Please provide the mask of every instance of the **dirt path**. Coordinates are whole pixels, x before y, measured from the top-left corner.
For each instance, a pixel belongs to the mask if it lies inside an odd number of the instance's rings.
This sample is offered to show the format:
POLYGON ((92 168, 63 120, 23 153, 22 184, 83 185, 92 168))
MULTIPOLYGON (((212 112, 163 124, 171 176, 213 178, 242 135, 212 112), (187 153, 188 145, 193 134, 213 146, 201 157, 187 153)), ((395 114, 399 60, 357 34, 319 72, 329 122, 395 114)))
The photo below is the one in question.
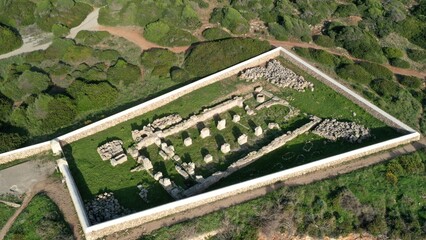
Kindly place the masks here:
POLYGON ((174 47, 164 47, 151 42, 150 42, 143 37, 143 29, 139 27, 118 27, 104 26, 100 25, 95 29, 98 31, 106 31, 115 36, 122 37, 129 41, 134 43, 143 50, 149 49, 152 48, 166 48, 172 51, 177 53, 182 52, 187 50, 190 46, 174 47))
MULTIPOLYGON (((279 46, 287 48, 297 47, 310 48, 318 49, 326 51, 332 54, 343 56, 344 56, 354 61, 360 61, 369 62, 369 61, 353 57, 353 56, 327 48, 322 47, 315 44, 301 42, 279 41, 277 40, 269 40, 270 43, 275 46, 279 46)), ((396 74, 414 76, 421 78, 425 78, 426 76, 426 72, 421 72, 411 69, 405 69, 396 67, 386 64, 380 64, 387 68, 391 71, 396 74)))
POLYGON ((114 234, 105 238, 113 240, 117 238, 127 240, 136 239, 143 235, 151 232, 162 227, 168 226, 191 219, 247 201, 259 197, 276 190, 284 186, 295 186, 308 184, 312 182, 335 177, 339 175, 395 158, 395 157, 413 152, 426 147, 426 138, 424 138, 419 141, 393 149, 388 151, 352 161, 345 164, 307 174, 302 176, 293 178, 286 181, 277 183, 272 186, 268 186, 260 188, 209 204, 209 205, 190 210, 155 221, 143 225, 136 228, 127 230, 125 234, 122 233, 114 234))
POLYGON ((31 201, 33 197, 39 193, 45 193, 58 207, 62 213, 66 222, 68 223, 71 228, 74 238, 78 240, 82 239, 82 232, 77 215, 74 208, 71 198, 68 192, 63 185, 59 180, 48 179, 34 185, 27 193, 21 205, 17 210, 7 222, 0 231, 0 239, 4 239, 4 238, 18 217, 21 212, 26 208, 31 201))

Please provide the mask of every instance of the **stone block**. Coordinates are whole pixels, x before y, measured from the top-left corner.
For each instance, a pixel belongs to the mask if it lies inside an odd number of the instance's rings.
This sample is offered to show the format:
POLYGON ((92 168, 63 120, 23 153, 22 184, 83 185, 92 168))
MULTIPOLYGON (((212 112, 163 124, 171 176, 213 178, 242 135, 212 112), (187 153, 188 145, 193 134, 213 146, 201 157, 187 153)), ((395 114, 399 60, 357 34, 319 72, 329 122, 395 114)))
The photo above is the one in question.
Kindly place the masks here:
POLYGON ((181 168, 180 166, 176 165, 175 164, 175 169, 180 175, 186 179, 190 178, 189 177, 188 173, 181 168))
POLYGON ((221 147, 221 152, 225 154, 230 152, 231 148, 230 149, 230 144, 228 143, 224 143, 221 147))
POLYGON ((173 160, 177 162, 181 161, 181 159, 178 155, 174 155, 173 158, 173 160))
POLYGON ((257 86, 256 88, 255 86, 254 92, 256 93, 260 93, 263 89, 263 87, 261 86, 257 86))
POLYGON ((63 153, 62 148, 58 139, 53 139, 52 141, 51 139, 50 146, 51 144, 51 149, 53 153, 54 156, 61 156, 63 153))
POLYGON ((263 130, 261 126, 257 126, 255 129, 255 134, 254 132, 255 136, 261 136, 263 134, 263 130))
POLYGON ((262 103, 265 102, 266 99, 264 94, 263 94, 260 93, 256 95, 256 100, 258 103, 262 103))
POLYGON ((168 160, 169 158, 169 157, 162 149, 161 151, 160 149, 159 154, 163 159, 164 160, 168 160))
POLYGON ((232 121, 236 123, 240 121, 241 118, 240 115, 235 114, 234 116, 233 114, 233 118, 232 121))
POLYGON ((241 135, 240 138, 239 136, 237 140, 239 145, 242 145, 247 143, 248 138, 246 134, 241 135))
POLYGON ((204 156, 204 161, 205 163, 209 163, 213 161, 213 156, 210 154, 206 154, 208 155, 204 156))
POLYGON ((249 109, 246 111, 247 115, 251 116, 256 114, 255 113, 254 110, 250 109, 249 109))
POLYGON ((163 176, 162 172, 158 172, 153 175, 155 176, 153 176, 156 181, 160 180, 163 176))
POLYGON ((223 120, 219 120, 217 124, 217 128, 218 130, 222 130, 226 128, 226 119, 221 119, 223 120))
POLYGON ((210 129, 206 127, 202 129, 200 133, 200 137, 203 139, 209 136, 210 136, 210 129))
POLYGON ((184 139, 184 144, 185 146, 189 146, 192 145, 192 138, 188 137, 184 139))
POLYGON ((110 162, 112 166, 115 166, 123 163, 127 161, 127 155, 123 154, 120 154, 113 158, 111 158, 110 162))
POLYGON ((269 129, 280 129, 279 125, 277 124, 279 123, 269 123, 268 126, 269 129))
POLYGON ((143 157, 142 161, 143 167, 144 165, 145 170, 149 170, 153 169, 153 167, 152 162, 148 159, 149 158, 143 157))

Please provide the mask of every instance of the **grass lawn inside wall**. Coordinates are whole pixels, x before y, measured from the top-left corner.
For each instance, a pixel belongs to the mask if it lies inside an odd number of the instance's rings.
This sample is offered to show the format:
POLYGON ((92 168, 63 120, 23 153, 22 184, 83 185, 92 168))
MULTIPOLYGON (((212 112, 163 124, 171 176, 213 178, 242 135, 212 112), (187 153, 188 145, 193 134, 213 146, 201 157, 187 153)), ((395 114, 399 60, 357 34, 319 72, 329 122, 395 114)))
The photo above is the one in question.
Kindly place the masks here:
MULTIPOLYGON (((164 139, 175 147, 176 153, 181 157, 183 162, 193 161, 196 165, 196 174, 201 174, 205 177, 216 171, 225 169, 233 162, 251 151, 258 149, 286 131, 293 130, 308 122, 309 115, 315 115, 322 118, 334 118, 344 121, 353 121, 364 125, 372 130, 373 137, 360 144, 353 144, 341 141, 331 142, 311 133, 304 134, 291 141, 281 148, 263 157, 252 164, 213 185, 210 189, 215 189, 307 163, 393 138, 401 135, 394 130, 367 113, 363 109, 284 59, 279 58, 283 65, 290 68, 315 85, 315 91, 298 92, 290 89, 278 88, 264 81, 258 81, 252 86, 263 85, 265 89, 290 102, 290 105, 300 110, 300 114, 286 122, 281 119, 288 111, 287 107, 277 106, 259 111, 257 115, 248 117, 241 108, 235 108, 219 116, 227 119, 227 128, 221 131, 216 130, 215 118, 203 123, 211 129, 211 136, 205 139, 200 139, 198 129, 194 127, 178 134, 164 139), (243 133, 247 134, 249 138, 248 144, 226 157, 220 152, 219 147, 223 142, 229 142, 233 150, 239 148, 235 138, 243 133), (257 125, 261 125, 265 131, 268 122, 274 121, 280 124, 281 130, 267 130, 264 139, 255 139, 252 128, 253 122, 257 125), (189 147, 183 147, 183 136, 187 134, 193 138, 193 145, 189 147), (208 153, 212 154, 214 161, 210 165, 205 164, 202 157, 208 153), (242 115, 240 124, 236 124, 231 121, 233 112, 242 115), (311 145, 311 149, 308 153, 302 149, 307 145, 311 145)), ((245 81, 240 80, 235 77, 231 77, 188 94, 160 108, 101 132, 68 145, 64 149, 72 174, 84 201, 90 200, 96 195, 105 191, 112 191, 122 206, 134 211, 144 210, 173 201, 166 191, 146 171, 130 173, 130 170, 138 164, 130 157, 126 163, 112 167, 108 161, 102 161, 96 150, 99 145, 114 139, 122 139, 126 150, 132 143, 131 130, 138 129, 157 118, 178 112, 184 118, 199 112, 205 107, 214 105, 228 98, 238 89, 252 90, 245 81), (148 191, 149 203, 145 203, 138 195, 137 184, 143 185, 148 191)), ((185 187, 192 186, 193 182, 184 179, 176 171, 172 160, 162 161, 158 154, 158 148, 153 145, 140 152, 152 160, 154 167, 154 171, 162 171, 165 177, 170 177, 178 186, 185 187)))

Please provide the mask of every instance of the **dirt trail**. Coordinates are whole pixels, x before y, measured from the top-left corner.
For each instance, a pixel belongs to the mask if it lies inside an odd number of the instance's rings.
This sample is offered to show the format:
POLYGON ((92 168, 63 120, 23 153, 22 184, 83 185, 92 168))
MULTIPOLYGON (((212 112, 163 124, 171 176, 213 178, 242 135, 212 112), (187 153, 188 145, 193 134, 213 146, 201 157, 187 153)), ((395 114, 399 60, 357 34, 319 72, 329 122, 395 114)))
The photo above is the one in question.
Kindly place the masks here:
POLYGON ((115 27, 99 25, 96 29, 98 31, 106 31, 115 36, 122 37, 126 39, 131 42, 135 43, 138 46, 143 50, 149 49, 152 48, 166 48, 172 51, 177 53, 182 52, 187 50, 190 46, 174 47, 164 47, 151 42, 150 42, 143 37, 143 29, 138 27, 115 27))
POLYGON ((71 198, 68 192, 65 188, 63 184, 58 180, 49 179, 35 184, 27 193, 21 205, 17 210, 7 222, 0 231, 0 239, 4 239, 4 238, 20 214, 28 205, 31 201, 33 197, 39 193, 45 193, 58 207, 62 213, 66 222, 68 223, 71 228, 74 238, 78 240, 82 239, 82 232, 77 215, 74 208, 71 198))
MULTIPOLYGON (((269 40, 270 43, 275 46, 279 46, 287 48, 298 47, 311 48, 323 50, 336 55, 344 56, 354 61, 360 61, 369 62, 369 61, 362 59, 356 58, 350 55, 346 54, 327 48, 322 47, 317 45, 308 43, 300 42, 281 41, 275 40, 269 40)), ((421 78, 425 78, 426 76, 426 72, 421 72, 411 69, 405 69, 396 67, 386 64, 380 64, 387 68, 391 71, 396 74, 405 75, 415 76, 421 78)))
POLYGON ((267 186, 214 202, 207 205, 174 215, 142 225, 136 228, 127 230, 125 233, 120 233, 114 234, 105 238, 110 240, 117 239, 129 240, 138 238, 144 234, 147 234, 157 229, 195 218, 216 211, 256 198, 260 197, 268 193, 276 190, 284 186, 293 186, 309 184, 310 183, 321 180, 335 177, 339 175, 395 158, 395 157, 413 152, 426 147, 426 138, 424 138, 419 141, 393 149, 388 151, 352 161, 345 164, 314 172, 301 176, 290 179, 286 181, 277 183, 271 186, 267 186))

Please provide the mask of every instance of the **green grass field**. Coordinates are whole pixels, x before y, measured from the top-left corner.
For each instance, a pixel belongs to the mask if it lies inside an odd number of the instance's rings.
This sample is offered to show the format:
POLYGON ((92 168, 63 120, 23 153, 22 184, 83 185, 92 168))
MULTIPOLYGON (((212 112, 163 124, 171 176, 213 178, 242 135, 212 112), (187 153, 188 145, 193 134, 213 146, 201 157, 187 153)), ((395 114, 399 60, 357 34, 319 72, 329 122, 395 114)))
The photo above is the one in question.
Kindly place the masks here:
MULTIPOLYGON (((291 105, 301 110, 301 115, 287 122, 277 121, 284 116, 288 109, 277 107, 259 112, 255 117, 246 118, 244 114, 240 125, 232 123, 230 112, 240 112, 244 110, 236 108, 219 116, 227 119, 227 128, 219 132, 215 127, 214 119, 204 124, 211 126, 212 136, 199 141, 197 128, 188 129, 187 134, 194 138, 193 145, 187 148, 183 146, 181 133, 166 139, 175 146, 177 154, 186 162, 193 161, 197 166, 196 173, 201 174, 205 177, 218 170, 223 170, 233 161, 243 156, 248 152, 260 148, 254 142, 249 142, 249 147, 227 157, 222 154, 219 149, 219 143, 229 142, 232 148, 237 148, 236 137, 245 132, 249 137, 253 141, 253 125, 261 125, 265 130, 267 122, 272 120, 280 123, 283 131, 293 130, 306 122, 310 114, 325 118, 335 118, 346 121, 354 121, 371 128, 374 138, 359 144, 348 144, 344 142, 338 142, 330 143, 313 134, 302 135, 290 142, 285 146, 263 157, 251 165, 235 173, 212 187, 213 189, 289 168, 392 138, 398 136, 396 132, 364 111, 355 104, 287 62, 281 59, 284 65, 293 69, 315 85, 315 91, 302 93, 287 89, 279 89, 263 81, 255 84, 261 84, 269 91, 280 97, 289 101, 291 105), (214 156, 214 163, 206 165, 202 158, 207 152, 214 156), (313 146, 309 153, 303 150, 306 144, 313 146)), ((129 156, 129 161, 113 168, 108 162, 103 162, 96 151, 97 147, 108 141, 115 139, 122 139, 126 148, 132 145, 131 129, 139 129, 156 118, 178 112, 184 119, 193 113, 197 113, 204 107, 213 105, 223 100, 225 96, 248 84, 235 78, 230 78, 193 92, 173 102, 154 111, 73 143, 65 147, 65 151, 71 170, 83 199, 90 200, 94 195, 106 191, 112 191, 123 206, 136 211, 146 209, 172 201, 171 197, 162 189, 161 185, 145 172, 130 173, 130 169, 137 165, 129 156), (141 183, 148 191, 149 204, 140 200, 136 186, 141 183)), ((162 161, 158 155, 158 150, 155 146, 151 146, 141 152, 153 161, 155 171, 162 171, 164 175, 168 176, 180 186, 188 186, 194 183, 186 181, 176 172, 172 161, 162 161)), ((277 133, 271 132, 264 141, 269 142, 277 133)))
POLYGON ((0 203, 0 226, 4 226, 10 217, 12 216, 16 209, 8 206, 4 204, 0 203))
POLYGON ((168 227, 162 228, 140 239, 158 240, 174 238, 178 239, 188 235, 192 236, 216 230, 223 230, 217 236, 210 239, 258 239, 258 231, 264 234, 273 233, 287 233, 295 230, 295 234, 307 235, 317 238, 345 236, 350 233, 357 232, 368 232, 376 236, 384 236, 390 239, 424 239, 426 235, 426 202, 424 198, 426 191, 426 177, 425 172, 426 154, 423 150, 416 153, 399 157, 389 163, 384 163, 374 166, 308 185, 283 188, 251 201, 168 227), (396 183, 389 182, 385 173, 390 171, 390 165, 396 163, 406 167, 409 159, 415 159, 420 164, 414 171, 402 166, 396 183))
POLYGON ((24 211, 20 214, 11 228, 5 238, 9 240, 14 239, 74 239, 69 225, 65 222, 61 212, 52 200, 42 193, 34 197, 24 211))

